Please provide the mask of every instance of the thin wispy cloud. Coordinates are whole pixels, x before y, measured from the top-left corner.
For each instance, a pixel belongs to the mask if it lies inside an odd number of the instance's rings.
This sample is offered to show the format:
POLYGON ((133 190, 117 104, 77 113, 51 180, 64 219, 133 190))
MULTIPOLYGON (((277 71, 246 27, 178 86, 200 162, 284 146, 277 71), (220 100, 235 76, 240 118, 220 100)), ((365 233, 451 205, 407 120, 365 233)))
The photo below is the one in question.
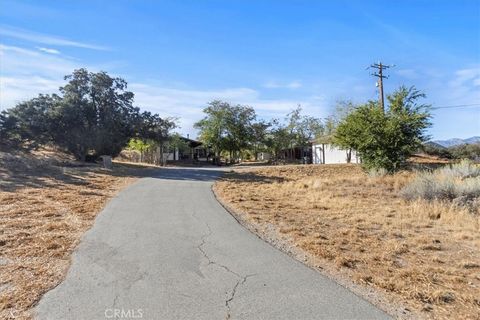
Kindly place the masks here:
POLYGON ((39 47, 35 47, 39 50, 46 53, 53 54, 60 54, 60 51, 56 49, 51 48, 39 47))
MULTIPOLYGON (((231 87, 201 90, 194 87, 187 88, 183 85, 180 89, 173 84, 156 84, 152 82, 131 82, 127 88, 135 93, 135 104, 145 110, 158 113, 163 117, 173 116, 178 118, 182 133, 188 133, 194 136, 196 132, 193 128, 193 124, 204 116, 202 111, 209 101, 220 99, 235 104, 249 105, 255 108, 260 117, 267 119, 276 118, 282 118, 300 103, 306 112, 318 116, 324 116, 327 111, 324 99, 316 96, 307 97, 298 100, 292 99, 265 99, 259 90, 246 87, 231 87)), ((84 65, 81 61, 58 54, 53 54, 45 50, 40 50, 40 47, 35 50, 14 46, 0 45, 0 58, 3 64, 0 76, 0 110, 14 106, 18 102, 30 99, 41 93, 58 93, 58 88, 66 83, 62 78, 77 68, 86 67, 91 71, 108 70, 112 76, 124 76, 113 73, 111 67, 105 69, 100 66, 84 65)))
MULTIPOLYGON (((374 61, 398 65, 385 73, 391 77, 384 83, 385 94, 390 94, 401 85, 414 86, 428 94, 425 102, 437 106, 471 104, 480 100, 480 80, 478 52, 475 42, 478 38, 476 6, 448 4, 429 6, 422 4, 398 5, 395 10, 387 10, 373 1, 341 3, 316 1, 309 6, 299 6, 287 3, 275 5, 275 15, 268 24, 263 17, 271 11, 269 5, 252 6, 261 14, 251 16, 252 5, 239 2, 219 5, 205 4, 192 8, 188 19, 177 19, 185 15, 185 6, 175 3, 152 2, 147 8, 131 0, 112 7, 111 3, 76 1, 67 6, 53 3, 48 5, 16 0, 8 0, 0 24, 0 86, 0 110, 42 93, 57 92, 57 87, 65 83, 63 76, 82 66, 91 71, 104 70, 129 82, 138 106, 165 116, 178 116, 182 122, 182 131, 193 133, 192 124, 203 117, 202 109, 211 99, 222 99, 230 102, 252 105, 262 117, 281 118, 299 103, 306 112, 317 117, 323 117, 334 110, 335 101, 345 99, 360 103, 379 97, 375 81, 364 68, 374 61), (427 9, 435 19, 421 19, 427 9), (302 17, 301 23, 291 24, 291 17, 302 17), (122 30, 110 26, 122 20, 122 30), (224 23, 227 27, 215 33, 219 23, 224 23), (229 16, 224 12, 235 12, 235 19, 229 16), (91 28, 91 21, 96 21, 95 28, 91 28), (211 19, 212 14, 223 20, 211 19), (452 28, 458 32, 447 32, 452 28)), ((472 131, 478 131, 478 108, 437 109, 433 120, 437 138, 448 137, 453 131, 456 135, 470 136, 472 131), (452 117, 461 112, 469 113, 452 121, 452 117)))
POLYGON ((108 47, 94 44, 76 41, 56 36, 43 34, 30 31, 22 29, 5 26, 0 26, 0 35, 7 37, 28 41, 41 44, 59 46, 80 48, 96 50, 109 50, 108 47))
POLYGON ((474 67, 472 68, 468 68, 457 70, 455 73, 455 78, 449 83, 453 86, 462 86, 467 85, 480 86, 480 67, 474 67))
POLYGON ((81 67, 79 63, 57 54, 47 53, 38 49, 34 50, 27 49, 15 46, 0 45, 0 59, 1 63, 0 84, 0 110, 12 107, 17 103, 34 97, 40 93, 52 93, 57 92, 63 81, 63 76, 70 73, 76 68, 81 67))
POLYGON ((480 67, 471 67, 457 70, 451 78, 453 79, 448 82, 444 91, 447 100, 449 105, 478 103, 480 100, 480 67))
POLYGON ((0 45, 0 56, 2 60, 2 71, 1 76, 18 75, 40 75, 53 79, 57 78, 62 79, 64 74, 65 75, 72 72, 74 68, 82 67, 81 61, 77 61, 58 55, 49 54, 38 50, 31 50, 16 46, 0 45))
MULTIPOLYGON (((183 85, 179 87, 172 83, 164 83, 158 84, 153 80, 129 83, 129 89, 135 93, 135 104, 143 109, 158 113, 163 117, 173 116, 178 118, 182 134, 189 134, 193 137, 197 131, 193 129, 193 124, 205 115, 201 112, 210 100, 221 99, 236 104, 241 104, 253 106, 261 118, 268 119, 277 118, 281 119, 300 103, 305 113, 322 118, 328 116, 332 106, 326 95, 319 95, 318 92, 327 92, 327 88, 319 89, 298 99, 290 98, 266 98, 260 88, 238 87, 228 87, 213 89, 200 89, 183 85)), ((94 66, 60 54, 52 54, 38 48, 34 50, 15 46, 0 45, 0 59, 2 63, 2 72, 0 76, 0 109, 11 107, 17 103, 34 97, 41 93, 58 93, 58 88, 64 84, 63 76, 71 73, 75 68, 86 67, 91 71, 108 70, 112 76, 122 76, 129 82, 128 76, 117 74, 111 66, 94 66)), ((443 92, 446 94, 437 94, 433 104, 444 105, 467 103, 479 100, 480 71, 478 67, 461 68, 451 73, 436 74, 436 84, 427 91, 443 92)), ((356 86, 350 86, 350 93, 357 91, 356 86)), ((401 73, 412 76, 409 70, 401 73)), ((364 86, 357 90, 365 91, 364 86)), ((276 83, 276 88, 280 87, 280 83, 276 83)), ((283 87, 290 83, 286 82, 283 87)))
POLYGON ((220 99, 235 104, 249 105, 255 108, 259 117, 268 120, 275 118, 283 119, 288 113, 300 104, 305 112, 319 117, 323 117, 327 116, 328 112, 327 104, 324 97, 316 96, 308 96, 302 99, 297 100, 293 99, 267 99, 263 98, 261 92, 255 89, 242 87, 236 88, 226 88, 214 90, 180 89, 141 83, 133 83, 128 86, 135 94, 135 103, 142 108, 158 113, 162 116, 173 116, 178 117, 182 133, 187 133, 194 134, 193 124, 204 116, 202 110, 211 100, 220 99))
POLYGON ((275 81, 268 81, 268 82, 264 84, 265 89, 266 88, 273 89, 296 89, 302 87, 302 83, 299 81, 293 81, 285 83, 283 83, 275 81))

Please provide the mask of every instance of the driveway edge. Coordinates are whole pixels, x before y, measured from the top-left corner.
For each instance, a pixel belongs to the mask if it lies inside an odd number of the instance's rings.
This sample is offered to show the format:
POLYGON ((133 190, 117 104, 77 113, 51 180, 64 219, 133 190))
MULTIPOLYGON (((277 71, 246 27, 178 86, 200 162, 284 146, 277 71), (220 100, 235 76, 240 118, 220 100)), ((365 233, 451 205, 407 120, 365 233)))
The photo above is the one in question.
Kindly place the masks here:
POLYGON ((384 294, 372 288, 368 288, 354 283, 346 276, 326 267, 319 264, 317 259, 294 246, 286 240, 277 236, 274 226, 265 225, 267 230, 260 230, 257 225, 250 222, 243 218, 243 214, 238 210, 234 208, 228 203, 222 199, 218 192, 216 182, 213 182, 211 189, 213 194, 217 202, 243 227, 260 239, 278 250, 282 252, 311 269, 330 279, 389 315, 397 319, 418 319, 418 315, 414 314, 399 303, 393 303, 387 300, 384 294))

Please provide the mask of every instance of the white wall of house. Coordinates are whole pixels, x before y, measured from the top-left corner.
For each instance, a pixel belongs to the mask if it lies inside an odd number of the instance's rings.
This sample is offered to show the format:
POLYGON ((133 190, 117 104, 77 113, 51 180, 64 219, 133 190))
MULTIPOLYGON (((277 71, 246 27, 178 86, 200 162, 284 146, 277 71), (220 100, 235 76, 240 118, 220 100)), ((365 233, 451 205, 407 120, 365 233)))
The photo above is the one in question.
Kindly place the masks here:
POLYGON ((164 160, 164 161, 168 161, 179 160, 179 154, 178 149, 174 149, 176 150, 173 152, 166 152, 163 154, 164 160))
POLYGON ((261 152, 257 153, 257 159, 260 161, 269 161, 271 158, 271 154, 267 152, 261 152))
MULTIPOLYGON (((330 144, 317 144, 313 143, 312 146, 312 160, 313 164, 329 164, 344 163, 348 163, 347 158, 347 150, 344 150, 330 144)), ((356 152, 352 149, 351 155, 351 159, 350 163, 360 163, 360 159, 356 152)))

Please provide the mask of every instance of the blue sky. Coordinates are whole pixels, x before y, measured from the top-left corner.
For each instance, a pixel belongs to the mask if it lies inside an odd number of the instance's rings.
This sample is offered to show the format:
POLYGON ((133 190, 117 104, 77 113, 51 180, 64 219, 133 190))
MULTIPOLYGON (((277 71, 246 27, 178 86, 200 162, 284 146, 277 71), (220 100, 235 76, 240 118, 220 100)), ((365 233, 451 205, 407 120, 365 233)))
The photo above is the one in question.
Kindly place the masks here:
MULTIPOLYGON (((0 108, 4 109, 40 93, 55 92, 63 82, 63 76, 79 66, 94 71, 103 70, 126 79, 131 90, 136 93, 136 105, 164 116, 180 117, 181 133, 195 135, 192 124, 202 117, 202 109, 212 98, 254 106, 262 118, 282 118, 299 103, 307 113, 319 117, 327 117, 332 111, 336 100, 345 99, 361 102, 378 97, 374 79, 365 68, 375 61, 397 65, 388 71, 390 78, 385 81, 385 92, 390 92, 402 84, 415 86, 428 94, 427 102, 437 107, 480 103, 480 1, 262 1, 87 1, 17 1, 0 0, 0 108)), ((480 105, 471 107, 434 110, 433 126, 429 132, 434 139, 464 138, 480 134, 480 105)))

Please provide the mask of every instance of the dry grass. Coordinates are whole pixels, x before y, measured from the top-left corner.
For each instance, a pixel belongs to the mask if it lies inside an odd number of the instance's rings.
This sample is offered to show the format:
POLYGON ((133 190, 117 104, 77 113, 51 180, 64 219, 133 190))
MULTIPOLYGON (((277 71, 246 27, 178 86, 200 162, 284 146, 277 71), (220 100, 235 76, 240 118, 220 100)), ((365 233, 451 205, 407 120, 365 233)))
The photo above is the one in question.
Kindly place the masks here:
POLYGON ((480 314, 480 246, 479 217, 448 204, 418 200, 409 202, 401 198, 399 191, 414 178, 414 173, 404 171, 393 176, 369 177, 356 165, 312 165, 308 166, 290 166, 240 170, 227 174, 215 187, 217 194, 248 222, 253 224, 260 230, 275 229, 278 237, 291 243, 311 257, 309 263, 348 278, 355 283, 365 287, 373 288, 391 303, 405 306, 416 315, 424 318, 447 319, 478 319, 480 314))
POLYGON ((409 159, 409 162, 413 163, 424 164, 436 164, 434 165, 441 164, 447 164, 451 162, 450 160, 436 156, 425 154, 423 154, 419 153, 421 154, 416 154, 412 155, 409 159))
POLYGON ((70 263, 70 256, 82 235, 92 224, 96 216, 108 200, 122 188, 135 180, 136 170, 123 166, 118 166, 112 171, 105 171, 96 166, 80 166, 67 157, 59 157, 50 152, 33 155, 0 153, 0 319, 27 319, 31 317, 30 311, 42 294, 59 284, 63 278, 70 263))

